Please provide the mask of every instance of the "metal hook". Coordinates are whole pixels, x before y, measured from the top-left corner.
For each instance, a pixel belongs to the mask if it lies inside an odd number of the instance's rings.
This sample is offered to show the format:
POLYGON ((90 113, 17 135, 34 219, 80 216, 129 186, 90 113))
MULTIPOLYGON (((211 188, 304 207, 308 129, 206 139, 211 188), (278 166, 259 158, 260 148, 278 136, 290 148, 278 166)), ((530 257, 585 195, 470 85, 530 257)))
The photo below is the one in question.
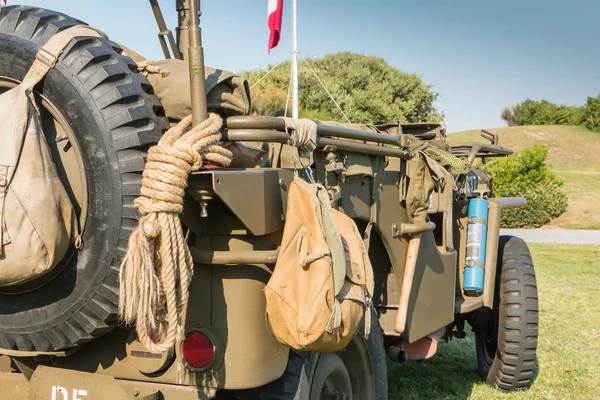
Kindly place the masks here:
POLYGON ((305 173, 308 178, 310 182, 310 183, 315 184, 316 182, 312 173, 312 168, 311 170, 310 165, 305 165, 301 156, 299 158, 299 162, 303 169, 304 169, 305 173))

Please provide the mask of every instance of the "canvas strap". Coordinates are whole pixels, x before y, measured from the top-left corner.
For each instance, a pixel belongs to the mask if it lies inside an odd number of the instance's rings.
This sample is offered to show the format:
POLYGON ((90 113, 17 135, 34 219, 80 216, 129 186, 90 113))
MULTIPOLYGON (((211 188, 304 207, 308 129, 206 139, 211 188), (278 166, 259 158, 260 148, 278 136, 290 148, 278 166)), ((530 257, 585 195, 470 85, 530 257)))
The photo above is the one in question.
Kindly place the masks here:
POLYGON ((330 200, 326 189, 322 185, 314 183, 309 183, 295 176, 295 180, 299 185, 308 189, 311 194, 311 199, 316 206, 318 219, 322 228, 331 259, 332 272, 334 291, 334 303, 331 315, 326 327, 326 331, 330 333, 337 329, 341 326, 342 318, 342 314, 338 296, 343 286, 346 274, 346 257, 340 233, 333 215, 330 200))
POLYGON ((69 44, 71 40, 77 37, 104 37, 104 35, 100 30, 83 25, 76 25, 56 34, 48 40, 45 45, 40 48, 36 54, 36 58, 33 63, 20 86, 26 89, 31 89, 44 78, 50 69, 54 68, 59 57, 65 47, 69 44))
POLYGON ((6 229, 5 216, 5 198, 8 181, 8 166, 0 166, 0 256, 3 256, 3 251, 4 245, 10 243, 10 238, 6 229))
POLYGON ((331 204, 326 190, 321 184, 309 184, 313 187, 314 198, 319 210, 320 215, 319 218, 323 228, 327 245, 331 253, 334 285, 334 292, 337 297, 343 286, 346 274, 346 258, 339 230, 331 209, 331 204))
POLYGON ((286 131, 291 130, 291 133, 293 144, 300 152, 300 156, 308 158, 313 151, 317 148, 317 124, 312 120, 307 118, 299 119, 295 119, 287 117, 281 117, 284 121, 286 131))
POLYGON ((306 268, 308 266, 313 262, 321 258, 330 257, 331 253, 330 251, 323 251, 314 253, 310 253, 303 255, 301 251, 302 245, 303 240, 308 230, 306 226, 302 226, 298 233, 298 238, 296 250, 296 254, 298 262, 302 268, 306 268))
MULTIPOLYGON (((38 50, 35 60, 21 83, 13 90, 19 90, 27 96, 30 103, 39 114, 32 91, 35 86, 43 79, 50 69, 54 68, 59 56, 72 39, 78 37, 103 37, 103 35, 99 30, 82 25, 78 25, 67 29, 55 35, 46 42, 46 44, 38 50)), ((10 166, 4 189, 7 191, 15 171, 17 167, 19 158, 17 158, 14 166, 10 166)), ((22 149, 16 149, 16 154, 20 154, 22 149)), ((24 146, 24 137, 20 146, 24 146)))

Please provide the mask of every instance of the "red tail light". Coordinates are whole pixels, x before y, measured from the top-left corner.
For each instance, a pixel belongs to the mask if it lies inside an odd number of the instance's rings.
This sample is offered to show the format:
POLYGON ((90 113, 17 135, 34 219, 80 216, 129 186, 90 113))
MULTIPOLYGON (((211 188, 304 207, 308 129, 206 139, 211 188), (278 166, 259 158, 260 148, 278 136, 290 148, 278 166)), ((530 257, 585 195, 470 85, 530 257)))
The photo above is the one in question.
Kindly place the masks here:
POLYGON ((182 346, 182 353, 183 357, 189 366, 194 369, 203 369, 210 365, 214 357, 214 345, 210 338, 205 333, 199 332, 192 332, 185 339, 182 346))

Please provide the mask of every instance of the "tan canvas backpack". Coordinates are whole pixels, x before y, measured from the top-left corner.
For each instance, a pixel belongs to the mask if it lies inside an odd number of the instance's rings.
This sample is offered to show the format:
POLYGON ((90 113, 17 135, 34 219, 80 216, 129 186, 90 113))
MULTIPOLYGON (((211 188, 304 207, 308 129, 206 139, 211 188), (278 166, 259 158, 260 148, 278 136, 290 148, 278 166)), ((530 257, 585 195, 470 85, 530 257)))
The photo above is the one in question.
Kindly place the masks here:
POLYGON ((0 287, 18 284, 34 279, 52 270, 66 254, 78 233, 78 227, 73 206, 58 175, 42 129, 40 117, 32 91, 34 87, 54 65, 60 53, 72 38, 80 36, 101 36, 98 32, 84 26, 75 26, 55 35, 39 50, 35 61, 21 84, 0 96, 0 287))
POLYGON ((365 335, 370 331, 370 301, 373 291, 373 271, 361 236, 354 222, 344 214, 332 209, 326 189, 318 184, 309 184, 297 178, 290 185, 286 218, 280 253, 272 276, 265 288, 269 324, 274 335, 281 343, 298 350, 323 352, 338 351, 344 348, 365 321, 365 335))

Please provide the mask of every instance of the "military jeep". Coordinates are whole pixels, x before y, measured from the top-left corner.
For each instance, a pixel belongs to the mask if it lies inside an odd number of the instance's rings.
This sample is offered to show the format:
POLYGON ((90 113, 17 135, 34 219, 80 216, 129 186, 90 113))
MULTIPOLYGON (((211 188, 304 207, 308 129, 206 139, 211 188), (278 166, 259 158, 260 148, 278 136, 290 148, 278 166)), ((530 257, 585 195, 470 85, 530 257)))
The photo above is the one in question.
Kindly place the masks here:
MULTIPOLYGON (((526 205, 523 198, 495 198, 490 180, 477 161, 510 155, 512 151, 499 145, 497 136, 483 132, 484 142, 447 145, 445 128, 434 123, 395 123, 373 126, 318 123, 316 149, 305 162, 295 165, 288 155, 294 151, 284 121, 278 117, 237 115, 224 117, 223 141, 256 144, 268 154, 253 168, 224 168, 209 166, 191 174, 182 219, 194 263, 194 275, 184 311, 181 338, 173 349, 156 355, 138 342, 135 329, 118 322, 119 266, 139 217, 132 201, 138 196, 147 153, 169 127, 169 119, 153 88, 121 46, 105 38, 75 38, 35 91, 46 138, 59 174, 78 214, 83 246, 72 249, 58 266, 41 278, 16 286, 0 287, 0 385, 3 399, 88 399, 387 399, 387 360, 402 362, 433 357, 440 341, 465 338, 465 321, 475 332, 478 373, 492 386, 505 391, 527 388, 533 377, 538 329, 536 277, 528 247, 520 238, 499 235, 502 209, 526 205), (285 222, 288 187, 296 175, 313 178, 329 190, 332 206, 350 216, 364 235, 375 276, 373 305, 374 325, 368 338, 358 333, 343 352, 316 353, 291 350, 275 340, 266 321, 264 288, 275 266, 285 222), (418 167, 415 145, 435 143, 469 167, 466 173, 435 179, 426 197, 424 219, 415 220, 410 199, 418 167), (476 223, 488 233, 475 244, 486 252, 481 262, 467 262, 475 246, 469 232, 476 223), (470 203, 475 199, 486 200, 486 214, 470 216, 470 203), (468 269, 479 273, 481 288, 467 286, 468 269)), ((0 95, 21 82, 39 48, 58 32, 82 22, 71 17, 35 6, 0 6, 0 95)), ((177 55, 186 54, 189 26, 197 24, 188 1, 178 0, 179 22, 177 55)), ((158 18, 163 46, 175 41, 166 28, 156 2, 151 2, 158 18)))

